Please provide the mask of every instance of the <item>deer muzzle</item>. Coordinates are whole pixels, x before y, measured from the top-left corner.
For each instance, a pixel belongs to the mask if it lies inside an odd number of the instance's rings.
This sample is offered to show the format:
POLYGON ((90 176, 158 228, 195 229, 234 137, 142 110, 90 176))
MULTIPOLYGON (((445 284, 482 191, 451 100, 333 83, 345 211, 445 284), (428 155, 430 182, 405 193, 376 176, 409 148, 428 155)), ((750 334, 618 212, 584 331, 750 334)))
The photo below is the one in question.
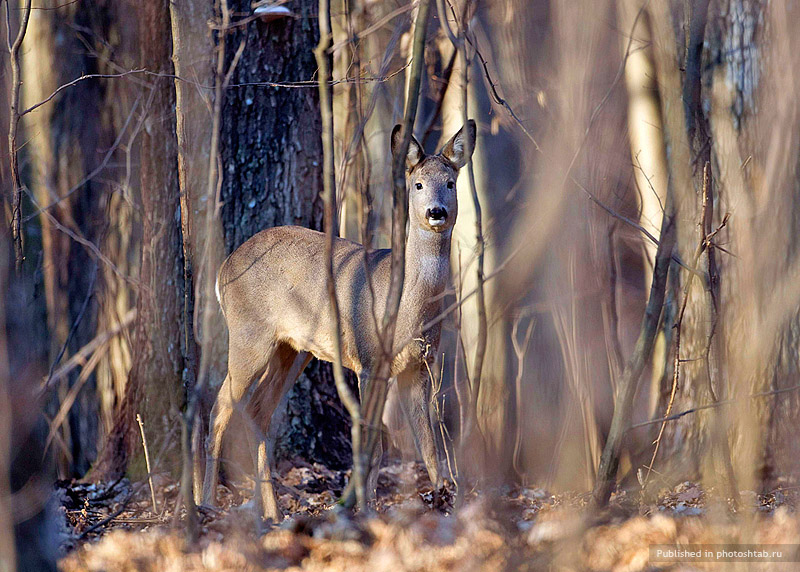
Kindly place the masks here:
POLYGON ((428 223, 432 227, 438 227, 442 226, 446 223, 447 217, 447 212, 445 208, 439 207, 434 207, 426 209, 425 217, 428 223))

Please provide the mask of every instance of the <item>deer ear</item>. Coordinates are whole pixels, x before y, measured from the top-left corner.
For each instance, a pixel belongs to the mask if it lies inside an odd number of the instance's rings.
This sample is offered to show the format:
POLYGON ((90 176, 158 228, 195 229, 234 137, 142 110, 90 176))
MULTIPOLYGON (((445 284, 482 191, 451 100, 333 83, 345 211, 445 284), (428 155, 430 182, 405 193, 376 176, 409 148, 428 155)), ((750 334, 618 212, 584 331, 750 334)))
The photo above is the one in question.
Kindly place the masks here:
POLYGON ((476 125, 474 120, 468 120, 466 132, 467 134, 465 138, 465 129, 462 127, 442 149, 441 155, 453 163, 459 170, 466 164, 475 148, 476 134, 476 125), (467 142, 469 142, 469 155, 467 155, 467 142))
MULTIPOLYGON (((409 171, 415 167, 424 157, 424 152, 422 147, 416 139, 412 135, 406 157, 406 167, 409 171)), ((402 143, 402 124, 397 124, 392 131, 391 140, 391 148, 393 157, 397 149, 402 143)))

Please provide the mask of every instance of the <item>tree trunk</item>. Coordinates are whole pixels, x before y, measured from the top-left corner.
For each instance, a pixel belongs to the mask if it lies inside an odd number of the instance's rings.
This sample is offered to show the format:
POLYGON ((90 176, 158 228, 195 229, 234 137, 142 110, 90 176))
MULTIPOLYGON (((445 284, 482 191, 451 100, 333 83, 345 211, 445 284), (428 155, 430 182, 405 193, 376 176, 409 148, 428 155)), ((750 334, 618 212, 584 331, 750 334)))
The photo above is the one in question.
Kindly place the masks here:
MULTIPOLYGON (((124 398, 118 410, 114 426, 98 463, 97 472, 107 477, 115 477, 128 469, 140 474, 147 473, 145 466, 134 460, 142 459, 140 441, 132 438, 136 433, 136 416, 141 413, 145 430, 151 435, 166 436, 179 411, 182 400, 182 381, 183 361, 180 336, 183 276, 182 253, 178 219, 180 201, 177 168, 177 144, 173 112, 175 104, 174 84, 170 78, 154 78, 145 129, 142 136, 140 174, 143 227, 141 266, 137 304, 137 320, 133 338, 133 366, 129 376, 124 398)), ((171 35, 168 0, 144 2, 140 11, 141 67, 166 74, 172 74, 171 53, 171 35)), ((165 459, 176 459, 171 466, 161 467, 178 471, 179 454, 166 454, 165 459)), ((160 443, 151 438, 150 444, 161 448, 160 443)), ((177 441, 173 439, 171 451, 176 451, 177 441)))
MULTIPOLYGON (((106 257, 114 263, 114 267, 102 263, 98 277, 98 333, 114 330, 134 305, 136 292, 127 278, 138 275, 140 266, 141 236, 140 213, 134 199, 139 196, 139 182, 138 171, 140 146, 136 144, 143 128, 140 122, 149 92, 131 79, 102 80, 106 105, 104 113, 116 138, 122 143, 114 152, 112 160, 103 173, 103 177, 118 181, 117 192, 100 193, 98 209, 104 213, 101 233, 103 240, 99 246, 106 257)), ((123 399, 131 365, 131 338, 127 330, 109 341, 106 353, 99 361, 96 371, 97 385, 96 390, 100 413, 101 441, 113 428, 116 412, 123 399)), ((113 45, 109 63, 104 61, 98 70, 102 73, 118 73, 112 62, 124 62, 133 68, 139 57, 139 41, 136 14, 128 10, 126 5, 116 2, 107 3, 109 30, 81 34, 96 52, 103 52, 113 45)))
MULTIPOLYGON (((264 82, 291 82, 312 80, 316 69, 313 50, 318 41, 317 4, 314 0, 300 0, 292 3, 291 10, 300 17, 279 19, 268 23, 258 20, 232 30, 227 36, 226 52, 229 65, 242 42, 246 42, 225 96, 220 137, 223 180, 221 192, 222 218, 227 252, 231 252, 256 232, 268 227, 292 224, 323 230, 321 123, 316 85, 295 88, 243 85, 264 82)), ((289 393, 276 451, 277 458, 296 455, 334 467, 344 467, 350 464, 349 421, 338 399, 330 366, 313 361, 289 393)), ((240 0, 228 3, 233 12, 250 12, 250 2, 240 0)), ((308 268, 309 279, 324 280, 323 269, 308 268)))
MULTIPOLYGON (((686 315, 691 317, 682 332, 681 359, 680 381, 675 392, 673 413, 731 398, 733 403, 687 415, 667 424, 656 467, 678 478, 702 478, 713 485, 720 468, 713 441, 715 423, 722 419, 728 428, 738 489, 750 489, 770 485, 772 479, 798 470, 796 421, 800 413, 800 396, 791 388, 797 385, 800 300, 796 287, 800 265, 797 246, 800 200, 800 184, 796 172, 800 117, 794 99, 798 89, 797 78, 785 72, 798 64, 798 38, 794 31, 800 17, 797 7, 783 2, 767 3, 730 0, 710 9, 699 67, 703 71, 696 94, 686 89, 690 66, 682 82, 684 100, 692 100, 708 127, 709 145, 692 147, 693 155, 670 161, 671 176, 681 184, 693 175, 674 169, 702 168, 703 153, 710 154, 714 188, 712 232, 730 212, 730 222, 713 240, 725 250, 715 247, 703 254, 698 267, 707 278, 707 286, 695 280, 686 315), (716 304, 709 294, 718 291, 716 304)), ((685 261, 700 239, 696 226, 703 211, 696 185, 690 183, 678 216, 686 227, 679 235, 680 252, 685 261)), ((681 36, 690 35, 690 24, 677 33, 668 23, 661 37, 671 34, 670 43, 681 47, 664 57, 673 65, 684 57, 681 36)), ((659 414, 666 412, 672 387, 670 379, 662 392, 659 414)), ((671 149, 682 147, 673 139, 671 149)), ((683 284, 689 276, 681 271, 683 284)), ((666 128, 673 136, 679 130, 666 128)))

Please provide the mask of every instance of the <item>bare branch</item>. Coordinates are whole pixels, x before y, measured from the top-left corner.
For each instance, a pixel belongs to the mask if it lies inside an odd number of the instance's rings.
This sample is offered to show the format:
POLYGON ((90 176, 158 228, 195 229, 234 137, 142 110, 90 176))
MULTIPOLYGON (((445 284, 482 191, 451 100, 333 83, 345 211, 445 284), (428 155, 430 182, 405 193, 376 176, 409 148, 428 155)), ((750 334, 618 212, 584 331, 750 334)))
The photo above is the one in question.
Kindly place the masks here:
POLYGON ((144 73, 148 73, 148 71, 144 69, 136 69, 116 74, 89 74, 83 75, 67 83, 60 86, 55 90, 48 97, 24 110, 18 115, 21 117, 29 113, 46 104, 63 91, 85 80, 98 78, 109 79, 125 77, 133 74, 144 73))
MULTIPOLYGON (((678 419, 690 414, 709 409, 716 408, 744 401, 744 399, 728 399, 710 403, 700 406, 695 407, 667 416, 631 425, 628 430, 649 426, 655 424, 664 423, 678 419)), ((789 392, 800 390, 800 384, 795 385, 784 388, 756 393, 751 394, 747 398, 753 399, 757 398, 774 396, 789 392)))
POLYGON ((332 45, 327 51, 332 54, 348 44, 355 43, 378 30, 390 21, 398 16, 406 13, 414 9, 417 5, 419 0, 414 0, 407 5, 400 7, 385 15, 373 24, 362 31, 332 45))
MULTIPOLYGON (((595 195, 573 177, 571 177, 572 182, 586 194, 589 199, 613 217, 623 222, 642 233, 652 242, 658 247, 660 241, 641 225, 627 217, 619 213, 604 203, 595 195)), ((672 260, 687 271, 702 278, 702 274, 695 268, 684 263, 678 254, 673 253, 672 260)))
MULTIPOLYGON (((21 230, 21 201, 23 189, 19 171, 17 141, 17 133, 21 115, 18 111, 20 97, 21 77, 20 72, 19 51, 26 33, 31 11, 31 0, 26 0, 23 11, 19 29, 13 44, 9 45, 9 53, 12 73, 9 109, 9 126, 8 137, 12 186, 13 184, 11 232, 15 253, 15 263, 17 272, 20 272, 23 259, 23 242, 21 230)), ((11 29, 9 9, 9 1, 7 0, 6 25, 7 40, 11 38, 11 29)))
POLYGON ((38 397, 41 399, 48 391, 52 387, 76 368, 82 366, 92 354, 114 337, 131 325, 136 317, 136 310, 135 308, 128 311, 123 317, 121 321, 108 331, 100 333, 87 344, 73 354, 69 360, 67 361, 50 376, 44 379, 41 386, 38 391, 38 397))
POLYGON ((662 220, 660 235, 661 239, 656 250, 656 259, 650 293, 637 342, 619 383, 612 422, 607 441, 603 451, 593 494, 595 504, 602 506, 607 503, 615 480, 623 438, 629 424, 633 406, 633 401, 641 374, 650 359, 666 292, 666 283, 673 249, 676 237, 674 203, 672 190, 668 188, 665 211, 662 220))

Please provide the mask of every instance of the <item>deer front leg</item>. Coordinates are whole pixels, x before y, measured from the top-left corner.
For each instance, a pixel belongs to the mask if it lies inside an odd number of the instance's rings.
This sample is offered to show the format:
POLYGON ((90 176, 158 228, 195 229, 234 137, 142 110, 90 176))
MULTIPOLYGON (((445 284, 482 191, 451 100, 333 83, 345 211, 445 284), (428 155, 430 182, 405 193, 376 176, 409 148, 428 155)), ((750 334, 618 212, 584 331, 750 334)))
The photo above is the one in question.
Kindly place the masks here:
POLYGON ((434 436, 429 414, 430 384, 424 365, 413 365, 397 376, 398 391, 401 407, 411 427, 416 446, 423 459, 432 484, 437 491, 441 485, 438 462, 438 445, 434 436))

